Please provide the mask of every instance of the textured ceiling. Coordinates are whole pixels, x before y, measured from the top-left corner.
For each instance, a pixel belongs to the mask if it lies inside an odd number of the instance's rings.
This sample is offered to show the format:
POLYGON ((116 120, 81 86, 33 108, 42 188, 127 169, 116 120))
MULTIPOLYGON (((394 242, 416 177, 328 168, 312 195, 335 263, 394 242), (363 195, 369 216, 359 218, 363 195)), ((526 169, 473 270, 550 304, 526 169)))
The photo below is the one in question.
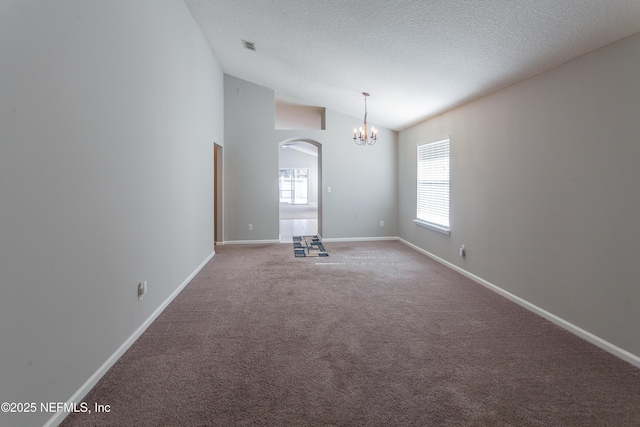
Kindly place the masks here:
POLYGON ((280 95, 303 105, 320 106, 360 118, 364 111, 363 90, 371 94, 367 101, 369 123, 398 130, 539 73, 610 43, 640 31, 640 0, 347 0, 184 0, 225 73, 273 89, 280 95), (243 48, 242 39, 256 43, 256 52, 243 48))

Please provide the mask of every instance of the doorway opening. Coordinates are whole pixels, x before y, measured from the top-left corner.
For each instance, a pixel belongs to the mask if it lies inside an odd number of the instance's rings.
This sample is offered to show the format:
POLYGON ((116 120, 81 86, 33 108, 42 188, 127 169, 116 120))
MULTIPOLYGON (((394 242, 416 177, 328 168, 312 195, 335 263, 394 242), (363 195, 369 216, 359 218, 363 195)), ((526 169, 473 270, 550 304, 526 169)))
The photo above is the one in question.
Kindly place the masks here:
POLYGON ((288 243, 293 241, 293 236, 310 235, 320 235, 322 226, 321 215, 322 210, 321 173, 321 144, 312 140, 288 140, 279 144, 279 219, 280 242, 288 243))

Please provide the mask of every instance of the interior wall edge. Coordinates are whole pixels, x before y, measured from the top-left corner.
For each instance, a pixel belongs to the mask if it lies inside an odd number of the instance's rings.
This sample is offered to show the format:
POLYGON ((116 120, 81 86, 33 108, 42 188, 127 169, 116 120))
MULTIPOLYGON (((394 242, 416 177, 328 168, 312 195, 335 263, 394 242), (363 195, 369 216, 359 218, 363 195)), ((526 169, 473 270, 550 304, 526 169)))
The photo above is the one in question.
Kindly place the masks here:
POLYGON ((623 349, 569 322, 564 319, 537 306, 520 297, 513 294, 492 283, 461 268, 401 238, 397 239, 404 244, 438 262, 463 275, 468 278, 536 314, 546 319, 579 337, 591 343, 617 357, 639 368, 640 368, 640 356, 623 349))
MULTIPOLYGON (((215 250, 205 258, 205 259, 175 290, 140 326, 131 336, 124 341, 121 345, 103 364, 98 370, 88 378, 85 382, 66 402, 67 406, 80 402, 109 370, 137 340, 166 308, 204 267, 215 255, 215 250)), ((56 413, 45 423, 43 427, 54 427, 59 425, 70 413, 62 411, 56 413)))

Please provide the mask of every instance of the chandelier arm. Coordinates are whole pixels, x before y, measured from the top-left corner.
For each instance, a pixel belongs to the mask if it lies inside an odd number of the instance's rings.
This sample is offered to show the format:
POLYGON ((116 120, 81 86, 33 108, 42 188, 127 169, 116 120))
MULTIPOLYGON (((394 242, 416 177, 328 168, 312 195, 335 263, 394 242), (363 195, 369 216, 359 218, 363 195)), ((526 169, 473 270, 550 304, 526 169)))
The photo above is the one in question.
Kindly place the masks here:
POLYGON ((367 97, 370 95, 364 91, 363 94, 365 103, 365 107, 363 128, 360 128, 360 132, 356 135, 356 129, 354 129, 354 142, 358 145, 366 146, 367 145, 373 145, 377 141, 377 137, 375 128, 371 128, 371 135, 369 135, 369 131, 367 125, 367 113, 368 115, 367 106, 367 97))

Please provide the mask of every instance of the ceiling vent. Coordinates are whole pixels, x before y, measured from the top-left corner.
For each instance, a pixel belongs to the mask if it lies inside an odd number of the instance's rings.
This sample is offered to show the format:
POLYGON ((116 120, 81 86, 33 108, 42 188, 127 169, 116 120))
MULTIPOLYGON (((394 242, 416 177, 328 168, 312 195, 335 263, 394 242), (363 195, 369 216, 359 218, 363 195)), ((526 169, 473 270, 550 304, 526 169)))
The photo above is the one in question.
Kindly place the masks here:
POLYGON ((243 40, 242 39, 243 46, 247 49, 252 51, 256 51, 255 43, 249 41, 243 40))

